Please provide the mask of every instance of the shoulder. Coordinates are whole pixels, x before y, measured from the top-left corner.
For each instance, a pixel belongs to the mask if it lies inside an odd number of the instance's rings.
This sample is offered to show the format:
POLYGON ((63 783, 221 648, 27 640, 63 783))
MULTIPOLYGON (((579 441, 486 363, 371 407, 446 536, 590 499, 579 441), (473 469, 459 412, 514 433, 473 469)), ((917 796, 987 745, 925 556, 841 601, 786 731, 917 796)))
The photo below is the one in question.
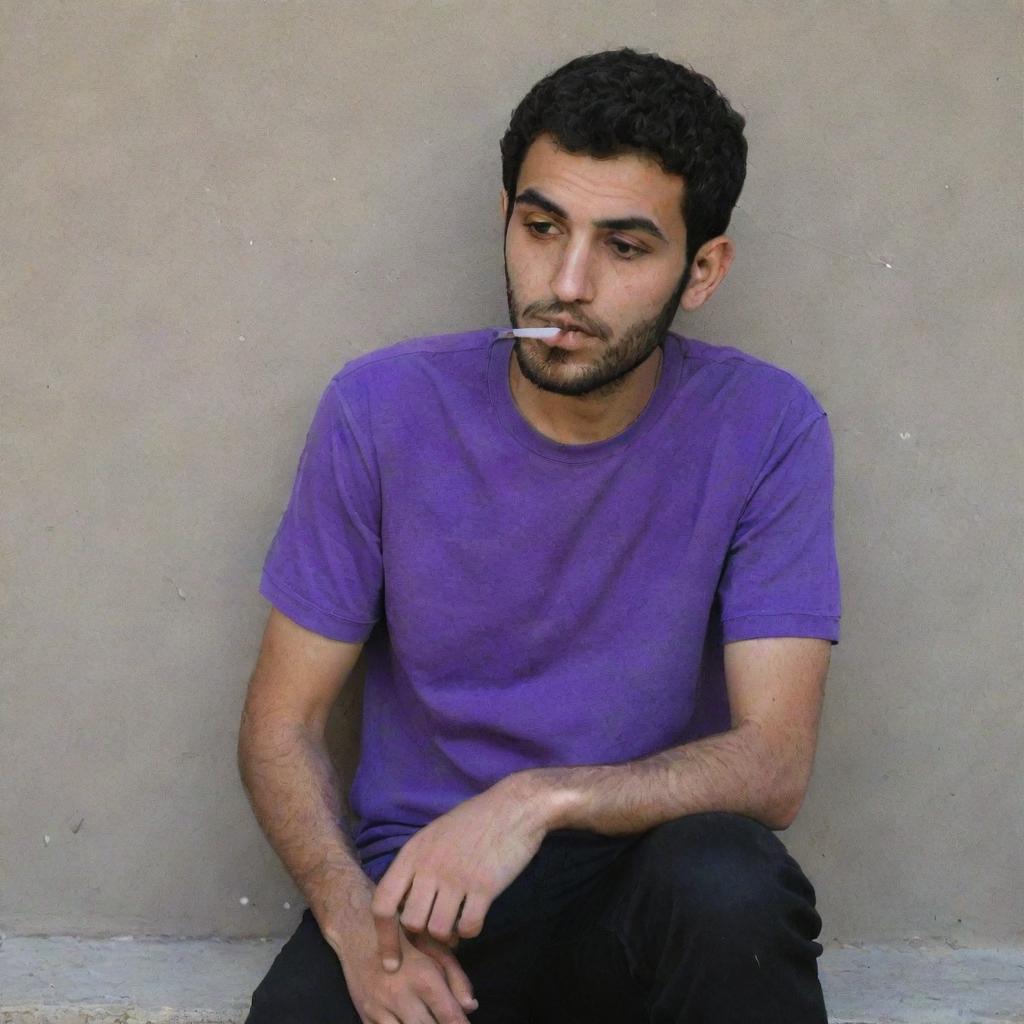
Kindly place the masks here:
POLYGON ((401 340, 362 354, 348 361, 334 377, 334 381, 345 383, 358 379, 364 381, 388 380, 438 362, 451 363, 485 353, 495 334, 493 327, 469 331, 423 336, 401 340))
POLYGON ((785 420, 790 423, 807 423, 825 415, 826 411, 808 383, 793 372, 732 345, 710 343, 696 338, 680 337, 688 380, 702 380, 704 388, 714 392, 721 400, 751 419, 785 420))
POLYGON ((475 330, 415 337, 389 343, 351 358, 335 373, 326 386, 325 394, 330 402, 343 406, 361 419, 376 406, 415 403, 432 389, 449 387, 457 380, 480 372, 496 333, 495 327, 475 330))

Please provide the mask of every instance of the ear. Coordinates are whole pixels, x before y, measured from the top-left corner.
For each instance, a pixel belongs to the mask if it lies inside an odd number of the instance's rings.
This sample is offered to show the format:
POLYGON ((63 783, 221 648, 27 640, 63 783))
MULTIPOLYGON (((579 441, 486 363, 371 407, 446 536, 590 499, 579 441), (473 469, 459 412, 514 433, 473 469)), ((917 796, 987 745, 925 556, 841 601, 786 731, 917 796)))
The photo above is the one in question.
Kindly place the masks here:
POLYGON ((680 306, 687 311, 694 311, 705 303, 725 278, 735 255, 735 244, 726 236, 722 235, 707 241, 696 253, 691 269, 691 278, 680 300, 680 306))
POLYGON ((508 212, 508 194, 504 186, 501 190, 501 213, 503 222, 506 220, 508 212))

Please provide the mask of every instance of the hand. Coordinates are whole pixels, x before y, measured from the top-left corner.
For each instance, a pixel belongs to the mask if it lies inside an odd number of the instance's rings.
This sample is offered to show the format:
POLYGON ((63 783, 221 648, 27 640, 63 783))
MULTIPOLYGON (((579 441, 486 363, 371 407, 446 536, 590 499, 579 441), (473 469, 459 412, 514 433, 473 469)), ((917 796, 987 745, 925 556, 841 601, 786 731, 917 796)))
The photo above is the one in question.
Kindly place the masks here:
POLYGON ((421 1024, 436 1021, 440 1024, 470 1024, 466 1015, 477 1008, 469 979, 450 949, 429 936, 409 936, 402 930, 400 938, 403 951, 403 966, 398 972, 385 972, 382 968, 372 930, 367 942, 335 950, 341 962, 350 996, 363 1024, 421 1024))
POLYGON ((427 932, 436 940, 450 944, 480 934, 490 904, 526 867, 538 850, 547 831, 537 801, 531 800, 523 787, 506 779, 434 820, 407 840, 377 885, 371 906, 378 934, 379 952, 384 970, 398 970, 402 962, 401 925, 411 933, 427 932))

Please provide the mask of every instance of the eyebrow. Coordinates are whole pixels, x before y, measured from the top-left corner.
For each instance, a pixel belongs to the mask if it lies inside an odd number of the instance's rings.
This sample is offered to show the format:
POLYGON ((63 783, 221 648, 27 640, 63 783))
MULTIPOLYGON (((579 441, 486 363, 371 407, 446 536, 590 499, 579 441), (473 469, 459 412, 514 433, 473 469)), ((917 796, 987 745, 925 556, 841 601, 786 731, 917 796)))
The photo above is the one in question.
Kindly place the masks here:
MULTIPOLYGON (((609 218, 593 221, 594 226, 604 229, 624 231, 640 231, 645 232, 667 243, 668 239, 651 219, 635 215, 622 218, 609 218)), ((567 221, 568 215, 561 207, 534 188, 527 188, 516 197, 514 205, 525 204, 535 206, 567 221)))

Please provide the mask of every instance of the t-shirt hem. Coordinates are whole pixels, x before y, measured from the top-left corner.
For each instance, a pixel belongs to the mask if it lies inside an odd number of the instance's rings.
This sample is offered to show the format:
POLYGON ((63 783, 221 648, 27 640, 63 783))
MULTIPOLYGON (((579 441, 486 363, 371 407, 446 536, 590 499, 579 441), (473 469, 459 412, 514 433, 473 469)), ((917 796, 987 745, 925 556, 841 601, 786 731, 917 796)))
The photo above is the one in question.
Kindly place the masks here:
POLYGON ((353 643, 363 643, 369 636, 376 622, 356 622, 324 611, 272 579, 265 569, 261 576, 259 591, 270 603, 289 618, 305 628, 331 639, 353 643))
POLYGON ((801 613, 759 613, 734 617, 722 620, 722 643, 759 638, 792 636, 828 639, 834 645, 838 643, 840 638, 839 618, 835 616, 801 613))

